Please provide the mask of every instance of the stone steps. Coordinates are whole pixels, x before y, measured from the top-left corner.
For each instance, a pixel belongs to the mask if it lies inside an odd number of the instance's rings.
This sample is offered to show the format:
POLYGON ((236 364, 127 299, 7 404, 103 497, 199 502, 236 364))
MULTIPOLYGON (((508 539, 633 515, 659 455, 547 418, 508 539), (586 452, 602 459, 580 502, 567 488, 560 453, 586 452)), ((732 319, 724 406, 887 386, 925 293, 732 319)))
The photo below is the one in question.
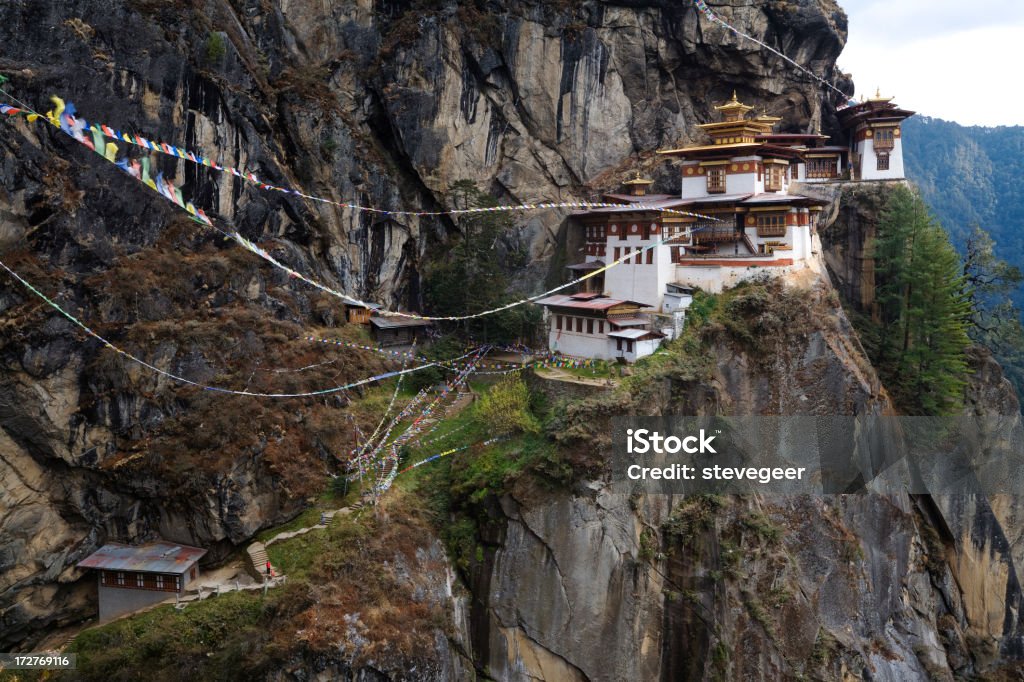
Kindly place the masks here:
MULTIPOLYGON (((262 579, 266 579, 266 566, 269 559, 265 545, 260 542, 253 542, 247 549, 250 564, 250 568, 256 578, 262 579)), ((271 572, 272 576, 279 574, 277 570, 271 563, 271 572)))

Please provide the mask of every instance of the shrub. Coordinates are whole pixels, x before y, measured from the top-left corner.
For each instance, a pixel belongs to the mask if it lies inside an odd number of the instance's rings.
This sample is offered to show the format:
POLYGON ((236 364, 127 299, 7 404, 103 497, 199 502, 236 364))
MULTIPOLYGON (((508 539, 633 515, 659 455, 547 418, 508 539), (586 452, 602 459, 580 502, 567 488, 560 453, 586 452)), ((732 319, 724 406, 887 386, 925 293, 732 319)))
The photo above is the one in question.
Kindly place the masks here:
POLYGON ((510 375, 495 385, 480 401, 478 413, 490 433, 494 435, 506 435, 516 433, 538 433, 541 429, 539 422, 529 409, 530 399, 529 391, 524 381, 519 377, 510 375))
POLYGON ((206 40, 204 51, 206 61, 210 64, 219 64, 226 54, 226 42, 223 35, 218 32, 211 32, 206 40))

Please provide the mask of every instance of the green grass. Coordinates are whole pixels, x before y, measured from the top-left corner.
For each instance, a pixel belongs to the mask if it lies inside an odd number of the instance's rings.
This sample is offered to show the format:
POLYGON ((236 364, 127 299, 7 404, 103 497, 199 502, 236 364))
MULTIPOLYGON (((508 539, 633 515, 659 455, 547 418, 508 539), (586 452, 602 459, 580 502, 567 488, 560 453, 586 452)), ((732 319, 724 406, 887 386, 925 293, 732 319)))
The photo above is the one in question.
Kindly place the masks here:
POLYGON ((50 679, 119 681, 136 680, 139 669, 152 672, 151 680, 185 679, 222 680, 246 679, 245 666, 252 664, 266 634, 261 625, 280 603, 289 599, 289 591, 282 587, 264 598, 260 593, 230 593, 189 604, 183 611, 177 611, 171 606, 164 606, 79 633, 67 650, 78 655, 78 671, 57 674, 50 679))

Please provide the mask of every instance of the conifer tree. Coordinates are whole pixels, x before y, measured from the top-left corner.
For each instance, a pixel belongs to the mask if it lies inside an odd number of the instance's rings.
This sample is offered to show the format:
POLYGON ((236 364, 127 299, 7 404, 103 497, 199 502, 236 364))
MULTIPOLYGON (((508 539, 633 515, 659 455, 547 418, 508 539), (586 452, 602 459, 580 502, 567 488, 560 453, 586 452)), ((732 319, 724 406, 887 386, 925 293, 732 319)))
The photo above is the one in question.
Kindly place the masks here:
POLYGON ((898 188, 891 196, 878 227, 878 233, 870 251, 875 260, 877 315, 877 331, 873 359, 890 391, 901 407, 908 412, 929 415, 953 413, 961 406, 967 373, 966 350, 970 343, 968 332, 972 311, 968 288, 959 257, 941 226, 931 217, 920 198, 905 188, 898 188))
MULTIPOLYGON (((448 246, 445 252, 430 264, 425 281, 425 297, 431 313, 438 315, 459 315, 472 314, 496 307, 510 300, 508 278, 505 271, 507 266, 522 264, 504 262, 517 257, 505 248, 501 238, 514 227, 511 216, 503 211, 465 214, 458 219, 459 234, 448 246)), ((460 328, 484 341, 511 341, 517 339, 529 339, 539 322, 539 315, 534 306, 521 306, 466 322, 460 328)), ((482 191, 470 180, 459 180, 452 184, 448 197, 452 207, 459 209, 495 206, 497 202, 494 197, 482 191)))

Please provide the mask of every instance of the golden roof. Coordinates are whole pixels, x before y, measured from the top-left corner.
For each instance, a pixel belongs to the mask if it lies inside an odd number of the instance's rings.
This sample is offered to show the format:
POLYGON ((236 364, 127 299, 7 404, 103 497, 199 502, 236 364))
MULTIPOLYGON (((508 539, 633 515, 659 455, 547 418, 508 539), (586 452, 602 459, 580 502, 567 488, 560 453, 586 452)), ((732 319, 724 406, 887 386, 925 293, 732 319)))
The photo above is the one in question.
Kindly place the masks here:
POLYGON ((639 171, 636 171, 635 177, 627 180, 622 183, 625 185, 648 185, 653 184, 654 180, 646 179, 642 178, 639 171))
POLYGON ((772 126, 782 120, 782 117, 772 116, 768 115, 765 107, 761 114, 754 119, 755 121, 767 124, 771 124, 772 126))
MULTIPOLYGON (((881 96, 880 91, 880 87, 876 89, 875 97, 871 97, 869 101, 876 102, 887 102, 891 101, 894 97, 885 97, 881 96)), ((863 102, 863 96, 862 99, 863 102)))
POLYGON ((656 151, 657 154, 669 154, 687 152, 736 149, 747 147, 759 147, 765 143, 759 142, 742 142, 740 143, 735 143, 686 147, 674 149, 656 151))
POLYGON ((719 111, 732 113, 733 112, 737 112, 741 115, 753 109, 755 107, 746 105, 738 101, 737 94, 734 89, 731 100, 722 105, 715 106, 715 110, 719 111))

